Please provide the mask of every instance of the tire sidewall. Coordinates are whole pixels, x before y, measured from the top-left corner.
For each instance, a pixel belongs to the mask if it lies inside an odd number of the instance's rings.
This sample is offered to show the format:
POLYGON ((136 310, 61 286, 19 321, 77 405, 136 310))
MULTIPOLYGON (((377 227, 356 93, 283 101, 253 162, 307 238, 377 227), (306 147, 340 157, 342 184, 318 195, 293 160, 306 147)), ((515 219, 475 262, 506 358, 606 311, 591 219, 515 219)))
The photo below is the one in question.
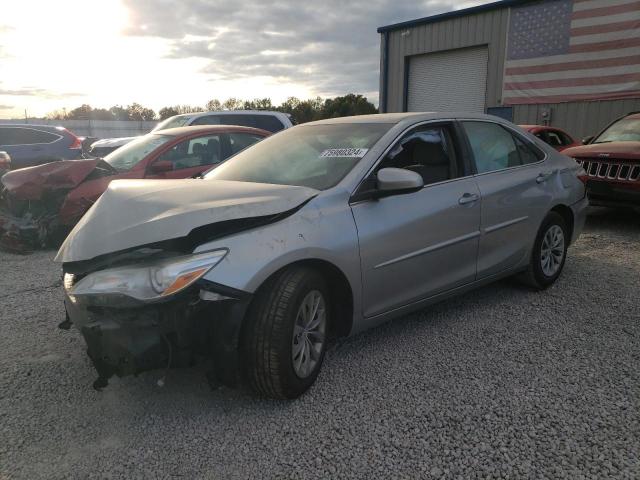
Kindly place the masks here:
POLYGON ((550 212, 544 220, 540 228, 534 244, 531 260, 532 262, 531 269, 536 282, 542 288, 548 288, 556 281, 563 271, 566 260, 568 247, 569 243, 568 230, 566 223, 560 215, 554 212, 550 212), (547 276, 542 270, 541 257, 541 248, 546 233, 554 225, 559 226, 562 230, 564 238, 564 249, 562 261, 560 266, 555 274, 551 276, 547 276))
POLYGON ((296 287, 285 313, 286 327, 284 339, 279 347, 281 358, 287 359, 280 364, 280 374, 285 381, 284 384, 289 386, 287 396, 297 397, 314 383, 320 371, 325 355, 330 320, 333 309, 326 284, 321 275, 314 271, 308 269, 296 287), (299 307, 306 295, 313 290, 318 290, 324 298, 326 311, 325 339, 320 356, 313 372, 305 378, 301 378, 295 373, 292 357, 292 344, 294 327, 299 307))

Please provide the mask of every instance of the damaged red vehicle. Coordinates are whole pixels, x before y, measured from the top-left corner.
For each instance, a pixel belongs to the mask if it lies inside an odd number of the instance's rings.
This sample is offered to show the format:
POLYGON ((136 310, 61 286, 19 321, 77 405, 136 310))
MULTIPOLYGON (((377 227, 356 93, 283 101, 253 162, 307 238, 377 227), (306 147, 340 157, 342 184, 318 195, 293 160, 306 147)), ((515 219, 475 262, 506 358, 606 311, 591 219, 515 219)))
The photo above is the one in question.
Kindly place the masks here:
POLYGON ((192 126, 154 132, 133 141, 103 158, 61 161, 11 171, 0 178, 0 246, 9 251, 26 252, 37 248, 59 243, 106 189, 111 181, 117 179, 176 179, 196 176, 213 167, 245 148, 268 136, 270 132, 254 128, 234 126, 192 126))

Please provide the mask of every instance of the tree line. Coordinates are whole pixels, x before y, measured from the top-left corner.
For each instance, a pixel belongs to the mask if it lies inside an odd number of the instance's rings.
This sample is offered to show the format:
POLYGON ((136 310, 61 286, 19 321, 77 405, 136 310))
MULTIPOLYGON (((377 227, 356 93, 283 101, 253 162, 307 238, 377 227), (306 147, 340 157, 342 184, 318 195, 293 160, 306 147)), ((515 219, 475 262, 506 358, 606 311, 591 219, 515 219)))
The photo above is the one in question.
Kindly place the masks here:
POLYGON ((222 103, 217 99, 212 99, 202 106, 184 105, 177 105, 160 108, 157 113, 152 109, 136 103, 127 106, 117 105, 107 109, 103 108, 92 108, 88 103, 68 111, 66 109, 54 111, 48 114, 46 118, 61 120, 130 120, 138 121, 151 120, 163 120, 172 116, 180 114, 207 111, 230 110, 272 110, 290 114, 296 123, 301 123, 328 118, 377 113, 377 108, 362 95, 353 93, 347 95, 324 99, 317 97, 312 99, 302 100, 295 97, 290 97, 279 105, 274 105, 270 98, 246 100, 231 97, 222 103))

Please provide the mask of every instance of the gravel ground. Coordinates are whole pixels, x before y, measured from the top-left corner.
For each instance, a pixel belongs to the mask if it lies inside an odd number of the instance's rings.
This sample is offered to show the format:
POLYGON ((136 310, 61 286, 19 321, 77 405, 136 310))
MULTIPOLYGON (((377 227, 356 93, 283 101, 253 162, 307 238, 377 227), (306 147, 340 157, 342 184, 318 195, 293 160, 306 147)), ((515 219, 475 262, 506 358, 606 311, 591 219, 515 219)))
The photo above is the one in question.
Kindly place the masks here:
POLYGON ((172 371, 164 388, 156 387, 157 373, 113 381, 102 394, 91 389, 95 376, 78 333, 56 330, 63 317, 58 267, 51 263, 52 251, 23 257, 0 253, 0 333, 0 478, 275 478, 568 478, 573 479, 640 478, 640 214, 595 210, 580 241, 572 249, 561 281, 544 293, 533 293, 506 280, 332 345, 318 381, 309 393, 294 402, 264 401, 227 388, 210 392, 200 369, 172 371))

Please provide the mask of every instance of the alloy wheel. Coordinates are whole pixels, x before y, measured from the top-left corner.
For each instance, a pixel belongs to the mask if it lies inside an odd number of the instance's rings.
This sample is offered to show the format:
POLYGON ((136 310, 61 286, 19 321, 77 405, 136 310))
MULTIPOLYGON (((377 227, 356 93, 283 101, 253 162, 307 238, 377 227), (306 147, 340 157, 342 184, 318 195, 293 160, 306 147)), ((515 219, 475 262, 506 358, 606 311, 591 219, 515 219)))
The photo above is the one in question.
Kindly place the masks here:
POLYGON ((305 378, 312 374, 320 359, 324 347, 326 324, 326 304, 323 295, 317 290, 311 290, 303 299, 297 313, 293 331, 292 348, 292 360, 295 373, 300 378, 305 378))
POLYGON ((545 276, 550 277, 554 276, 559 270, 563 261, 565 253, 565 242, 563 230, 559 225, 552 225, 545 233, 541 247, 541 254, 540 258, 542 270, 545 276))

